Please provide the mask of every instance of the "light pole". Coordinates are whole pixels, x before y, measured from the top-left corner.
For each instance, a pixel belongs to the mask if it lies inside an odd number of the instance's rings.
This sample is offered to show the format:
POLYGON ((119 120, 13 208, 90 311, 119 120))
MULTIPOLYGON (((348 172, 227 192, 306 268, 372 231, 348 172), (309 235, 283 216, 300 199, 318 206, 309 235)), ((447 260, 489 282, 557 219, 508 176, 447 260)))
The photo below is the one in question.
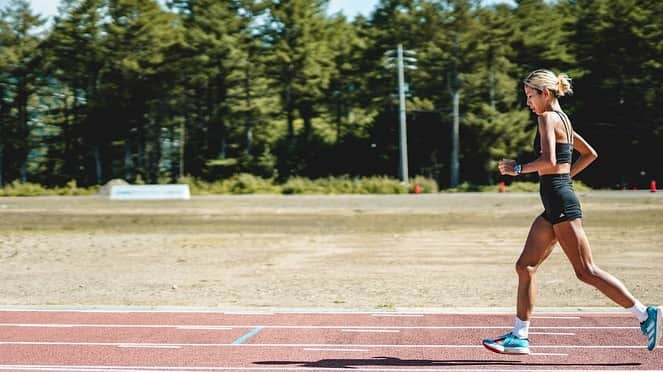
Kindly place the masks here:
POLYGON ((402 183, 407 184, 409 178, 408 173, 407 135, 406 120, 405 91, 405 86, 404 69, 416 70, 417 68, 414 64, 417 60, 413 57, 417 52, 410 50, 404 50, 402 44, 399 43, 396 50, 390 50, 386 52, 388 64, 387 68, 394 68, 394 51, 396 55, 396 62, 398 78, 399 106, 399 175, 402 183))

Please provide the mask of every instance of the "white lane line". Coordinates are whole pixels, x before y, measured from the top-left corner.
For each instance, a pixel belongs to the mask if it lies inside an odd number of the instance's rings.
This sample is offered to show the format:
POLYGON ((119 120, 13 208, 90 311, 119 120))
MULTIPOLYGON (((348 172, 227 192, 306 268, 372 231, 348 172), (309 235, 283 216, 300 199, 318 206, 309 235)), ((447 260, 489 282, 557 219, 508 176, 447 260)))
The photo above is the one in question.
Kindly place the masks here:
MULTIPOLYGON (((510 307, 497 308, 473 307, 438 308, 398 308, 390 311, 380 310, 369 311, 358 309, 319 308, 243 308, 169 307, 141 307, 137 306, 115 307, 78 307, 56 306, 0 306, 0 312, 9 312, 82 313, 116 313, 120 314, 137 313, 172 314, 205 314, 256 315, 273 314, 281 315, 300 314, 327 315, 360 315, 383 314, 408 314, 443 315, 511 315, 515 314, 515 309, 510 307)), ((544 307, 538 309, 535 315, 562 315, 575 316, 579 314, 583 316, 591 315, 608 316, 631 317, 631 315, 616 307, 599 308, 595 307, 544 307)))
POLYGON ((328 351, 349 352, 367 352, 370 350, 366 349, 359 349, 339 348, 305 348, 302 350, 307 351, 328 351))
MULTIPOLYGON (((142 328, 157 329, 162 328, 188 330, 232 330, 234 327, 226 326, 204 325, 170 325, 148 324, 96 324, 74 323, 66 323, 62 324, 52 323, 51 324, 45 323, 0 323, 0 327, 46 328, 142 328)), ((251 328, 251 326, 242 326, 237 328, 251 328)))
POLYGON ((130 343, 124 343, 126 344, 121 344, 117 345, 117 347, 122 348, 145 348, 166 349, 179 349, 182 347, 180 346, 173 345, 155 344, 150 344, 130 343))
POLYGON ((552 335, 569 336, 573 336, 577 335, 575 333, 565 332, 529 332, 530 335, 552 335))
MULTIPOLYGON (((373 329, 424 330, 435 330, 476 329, 511 329, 513 325, 495 326, 345 326, 341 325, 337 326, 290 325, 264 325, 254 324, 232 325, 170 325, 148 324, 97 324, 73 323, 0 323, 0 327, 24 327, 47 328, 70 328, 74 327, 85 328, 179 328, 194 327, 201 330, 223 330, 253 328, 260 327, 264 329, 373 329)), ((611 329, 616 330, 641 329, 637 326, 533 326, 529 329, 571 329, 594 330, 604 330, 611 329)))
POLYGON ((572 316, 532 316, 532 319, 547 319, 566 320, 580 320, 581 318, 582 317, 572 316))
POLYGON ((192 325, 188 326, 177 326, 174 328, 181 330, 231 330, 234 328, 223 326, 199 326, 192 325))
MULTIPOLYGON (((458 349, 467 348, 481 348, 484 346, 472 344, 468 345, 419 344, 245 344, 241 346, 252 347, 345 347, 378 348, 426 348, 437 349, 454 348, 458 349)), ((647 346, 637 345, 538 345, 529 347, 532 349, 615 349, 645 349, 647 346)))
MULTIPOLYGON (((347 347, 370 348, 430 348, 434 349, 449 348, 481 348, 484 346, 475 344, 465 345, 456 344, 454 345, 430 344, 272 344, 268 343, 254 344, 246 343, 240 344, 218 343, 134 343, 130 345, 148 345, 151 347, 161 346, 184 347, 255 347, 294 347, 298 348, 313 347, 347 347)), ((127 343, 99 342, 50 342, 28 341, 0 341, 0 345, 37 346, 95 346, 117 347, 121 345, 127 345, 127 343)), ((539 345, 529 347, 535 349, 638 349, 643 349, 647 346, 637 345, 539 345)))
POLYGON ((222 314, 227 315, 267 315, 271 316, 276 314, 275 313, 269 312, 251 312, 247 311, 247 312, 238 311, 234 312, 230 312, 227 311, 222 313, 222 314))
POLYGON ((368 333, 398 333, 401 331, 397 329, 343 329, 340 331, 345 332, 349 332, 368 333))

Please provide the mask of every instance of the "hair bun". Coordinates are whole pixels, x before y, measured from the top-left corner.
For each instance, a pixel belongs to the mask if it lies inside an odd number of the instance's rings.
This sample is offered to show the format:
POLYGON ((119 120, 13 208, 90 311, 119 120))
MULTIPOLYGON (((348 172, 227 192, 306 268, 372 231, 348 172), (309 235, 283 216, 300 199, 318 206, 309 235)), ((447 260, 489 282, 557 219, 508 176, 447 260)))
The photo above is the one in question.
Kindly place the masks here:
POLYGON ((560 73, 557 78, 556 90, 558 96, 563 96, 567 94, 572 94, 573 92, 571 86, 571 80, 568 75, 561 73, 560 73))

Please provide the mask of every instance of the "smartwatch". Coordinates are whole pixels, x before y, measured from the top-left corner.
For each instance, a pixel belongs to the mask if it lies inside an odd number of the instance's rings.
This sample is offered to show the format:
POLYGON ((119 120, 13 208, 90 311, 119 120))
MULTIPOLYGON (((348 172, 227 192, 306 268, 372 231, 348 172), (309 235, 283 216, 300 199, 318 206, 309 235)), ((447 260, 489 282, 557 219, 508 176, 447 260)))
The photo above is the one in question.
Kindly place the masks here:
POLYGON ((514 167, 514 172, 517 174, 515 175, 520 175, 522 171, 522 164, 516 164, 514 167))

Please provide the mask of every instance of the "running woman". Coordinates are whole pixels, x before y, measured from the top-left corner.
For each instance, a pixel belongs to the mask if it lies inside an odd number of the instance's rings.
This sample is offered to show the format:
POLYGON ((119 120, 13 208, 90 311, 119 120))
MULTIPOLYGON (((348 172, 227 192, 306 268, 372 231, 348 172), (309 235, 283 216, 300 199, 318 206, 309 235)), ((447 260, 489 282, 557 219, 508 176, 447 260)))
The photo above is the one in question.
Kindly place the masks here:
POLYGON ((516 264, 516 271, 518 276, 517 313, 514 326, 511 332, 493 339, 485 339, 482 344, 491 351, 507 354, 529 354, 528 330, 535 302, 535 275, 538 268, 551 253, 555 243, 559 244, 568 258, 578 278, 582 281, 593 286, 616 303, 630 311, 639 321, 642 332, 648 337, 647 349, 652 350, 658 346, 661 337, 662 307, 646 307, 631 295, 627 288, 616 278, 594 264, 589 243, 583 228, 581 207, 572 185, 572 178, 597 158, 597 153, 584 139, 573 130, 570 120, 561 108, 558 98, 572 92, 569 77, 564 74, 556 75, 548 70, 540 69, 531 72, 523 82, 528 106, 538 117, 538 129, 534 145, 539 156, 535 161, 523 164, 507 159, 499 162, 500 174, 515 176, 525 173, 538 172, 540 183, 540 191, 544 212, 533 220, 522 252, 516 264), (572 164, 572 153, 575 148, 581 156, 572 164))

